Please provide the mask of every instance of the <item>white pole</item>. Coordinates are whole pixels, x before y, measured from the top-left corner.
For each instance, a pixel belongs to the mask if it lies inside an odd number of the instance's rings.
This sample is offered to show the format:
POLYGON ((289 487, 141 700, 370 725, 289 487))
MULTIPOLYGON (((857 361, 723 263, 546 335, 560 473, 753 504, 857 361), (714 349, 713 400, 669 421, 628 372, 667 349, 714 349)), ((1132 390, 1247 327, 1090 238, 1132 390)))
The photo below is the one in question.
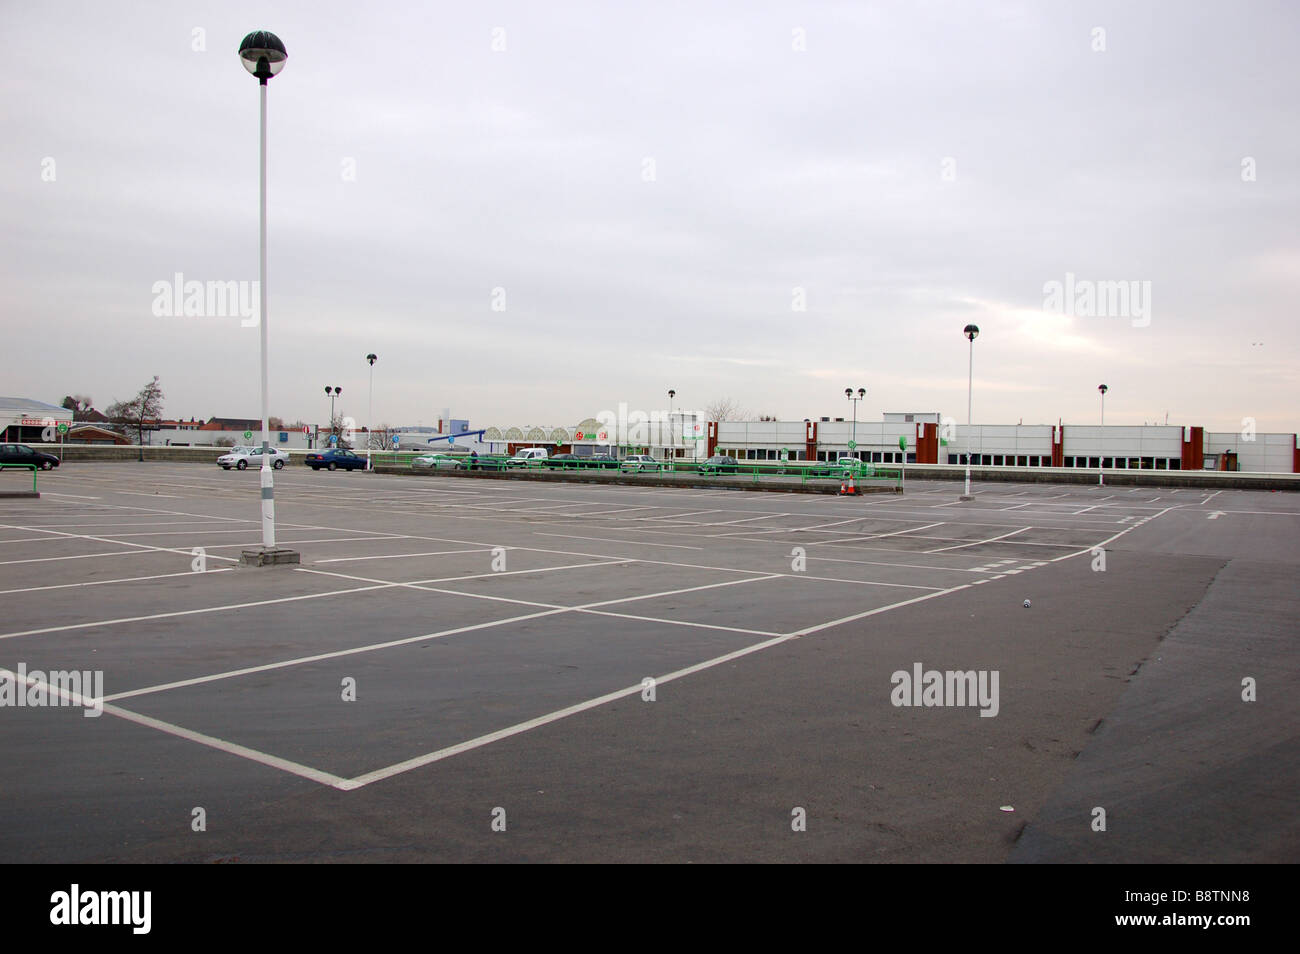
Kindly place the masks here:
POLYGON ((262 78, 260 86, 260 295, 261 381, 262 456, 260 479, 262 512, 263 547, 267 550, 275 549, 274 499, 272 470, 269 454, 268 379, 267 259, 267 172, 266 148, 267 138, 267 82, 262 78))
POLYGON ((968 377, 968 424, 965 478, 965 489, 964 496, 969 497, 971 493, 970 449, 973 435, 972 428, 972 403, 973 381, 973 338, 969 341, 970 351, 968 377))
POLYGON ((372 469, 371 460, 371 447, 373 436, 373 362, 370 367, 369 397, 367 431, 367 463, 366 468, 368 472, 372 469))
MULTIPOLYGON (((1102 466, 1103 462, 1104 444, 1103 444, 1099 450, 1099 486, 1104 486, 1104 471, 1102 466)), ((1102 433, 1101 437, 1104 442, 1104 398, 1105 392, 1101 391, 1101 423, 1102 433)))
POLYGON ((670 441, 669 459, 675 459, 675 438, 673 430, 672 417, 672 405, 673 399, 670 395, 670 408, 668 421, 670 441))

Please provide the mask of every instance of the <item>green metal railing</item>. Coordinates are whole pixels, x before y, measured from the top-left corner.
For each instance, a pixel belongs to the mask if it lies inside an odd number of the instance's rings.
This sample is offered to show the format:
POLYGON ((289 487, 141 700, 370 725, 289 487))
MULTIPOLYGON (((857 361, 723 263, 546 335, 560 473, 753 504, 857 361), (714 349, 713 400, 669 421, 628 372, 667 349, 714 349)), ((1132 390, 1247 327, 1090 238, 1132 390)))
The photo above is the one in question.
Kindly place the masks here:
POLYGON ((0 463, 0 469, 19 469, 26 468, 32 470, 32 491, 37 492, 37 479, 36 481, 38 467, 34 464, 18 463, 0 463))
MULTIPOLYGON (((801 484, 843 483, 852 479, 855 485, 864 487, 887 485, 901 490, 903 484, 903 469, 899 467, 882 467, 867 463, 854 466, 822 461, 739 461, 734 465, 707 465, 705 461, 661 459, 649 463, 625 461, 594 461, 583 458, 558 460, 553 458, 512 462, 506 455, 481 455, 475 460, 457 455, 442 455, 467 469, 487 471, 515 471, 561 473, 568 472, 618 474, 626 477, 675 475, 694 476, 707 479, 743 477, 755 483, 765 478, 797 478, 801 484)), ((396 452, 373 455, 376 464, 412 466, 415 458, 428 455, 415 452, 396 452)), ((429 468, 431 472, 448 469, 444 466, 429 468)))

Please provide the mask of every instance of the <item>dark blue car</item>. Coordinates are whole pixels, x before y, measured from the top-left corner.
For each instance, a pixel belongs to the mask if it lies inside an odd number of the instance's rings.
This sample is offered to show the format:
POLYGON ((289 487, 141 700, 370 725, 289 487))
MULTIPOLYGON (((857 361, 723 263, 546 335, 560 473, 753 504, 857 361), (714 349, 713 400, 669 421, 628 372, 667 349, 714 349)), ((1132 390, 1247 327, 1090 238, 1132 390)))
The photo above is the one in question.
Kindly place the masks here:
POLYGON ((318 470, 323 467, 331 471, 338 469, 365 469, 367 464, 366 459, 357 455, 351 451, 342 449, 333 449, 318 453, 306 454, 305 464, 314 470, 318 470))

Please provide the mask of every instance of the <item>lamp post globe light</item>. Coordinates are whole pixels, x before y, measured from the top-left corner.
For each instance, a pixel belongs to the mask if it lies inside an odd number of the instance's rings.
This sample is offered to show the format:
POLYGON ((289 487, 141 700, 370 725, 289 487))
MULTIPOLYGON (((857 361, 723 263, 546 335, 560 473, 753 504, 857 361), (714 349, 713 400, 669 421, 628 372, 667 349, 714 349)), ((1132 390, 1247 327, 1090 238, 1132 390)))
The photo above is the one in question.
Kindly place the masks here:
MULTIPOLYGON (((1104 402, 1105 394, 1109 389, 1106 384, 1101 384, 1097 387, 1101 397, 1101 426, 1103 430, 1102 438, 1104 442, 1104 402)), ((1101 465, 1103 461, 1101 454, 1104 453, 1104 443, 1099 450, 1099 486, 1104 486, 1104 471, 1101 465)))
POLYGON ((979 334, 979 327, 973 324, 967 324, 963 330, 964 335, 970 343, 968 369, 968 423, 966 455, 965 484, 964 492, 960 499, 965 500, 972 500, 971 487, 971 469, 970 465, 971 445, 973 439, 972 422, 973 366, 973 342, 979 334))
POLYGON ((850 449, 852 457, 859 457, 856 448, 856 404, 865 397, 866 389, 859 387, 855 395, 852 388, 846 388, 844 393, 847 399, 851 401, 853 406, 853 413, 852 434, 851 441, 854 446, 850 449))
POLYGON ((260 478, 262 521, 262 550, 245 550, 242 555, 242 563, 258 566, 279 563, 297 563, 300 559, 298 552, 276 548, 273 479, 269 449, 268 384, 267 190, 267 81, 281 72, 287 59, 285 47, 278 37, 268 31, 254 31, 241 40, 238 53, 244 68, 260 81, 260 160, 259 165, 260 219, 259 223, 260 253, 259 300, 262 449, 260 478))
POLYGON ((366 359, 370 367, 367 432, 367 461, 366 470, 371 471, 371 448, 373 433, 373 368, 378 356, 373 353, 366 354, 366 359))

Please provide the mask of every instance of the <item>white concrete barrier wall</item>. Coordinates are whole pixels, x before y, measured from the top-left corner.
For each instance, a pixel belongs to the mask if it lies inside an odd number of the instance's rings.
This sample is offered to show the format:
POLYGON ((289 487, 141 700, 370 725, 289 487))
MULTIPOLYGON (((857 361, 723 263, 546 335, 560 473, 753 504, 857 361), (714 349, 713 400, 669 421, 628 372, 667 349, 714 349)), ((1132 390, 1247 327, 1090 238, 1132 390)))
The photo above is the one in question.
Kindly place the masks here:
POLYGON ((1294 436, 1281 434, 1256 434, 1252 440, 1247 440, 1238 432, 1206 432, 1203 448, 1206 456, 1232 451, 1238 453, 1238 465, 1241 470, 1253 472, 1290 472, 1293 464, 1294 436))
MULTIPOLYGON (((1064 425, 1063 455, 1068 458, 1154 459, 1180 462, 1185 429, 1179 426, 1064 425)), ((1052 425, 956 425, 955 435, 939 448, 939 463, 945 464, 949 455, 962 455, 969 449, 972 455, 1051 458, 1053 430, 1052 425)), ((1294 434, 1256 434, 1254 440, 1246 440, 1238 433, 1205 433, 1204 454, 1209 455, 1231 450, 1238 454, 1240 469, 1257 473, 1291 473, 1293 464, 1294 434)), ((752 449, 802 451, 805 445, 804 421, 794 422, 720 422, 718 448, 739 453, 752 449)), ((897 452, 899 436, 907 436, 908 453, 916 453, 915 425, 908 422, 857 422, 856 437, 859 452, 897 452)), ((831 457, 846 453, 853 434, 853 421, 818 423, 818 450, 831 457)))

